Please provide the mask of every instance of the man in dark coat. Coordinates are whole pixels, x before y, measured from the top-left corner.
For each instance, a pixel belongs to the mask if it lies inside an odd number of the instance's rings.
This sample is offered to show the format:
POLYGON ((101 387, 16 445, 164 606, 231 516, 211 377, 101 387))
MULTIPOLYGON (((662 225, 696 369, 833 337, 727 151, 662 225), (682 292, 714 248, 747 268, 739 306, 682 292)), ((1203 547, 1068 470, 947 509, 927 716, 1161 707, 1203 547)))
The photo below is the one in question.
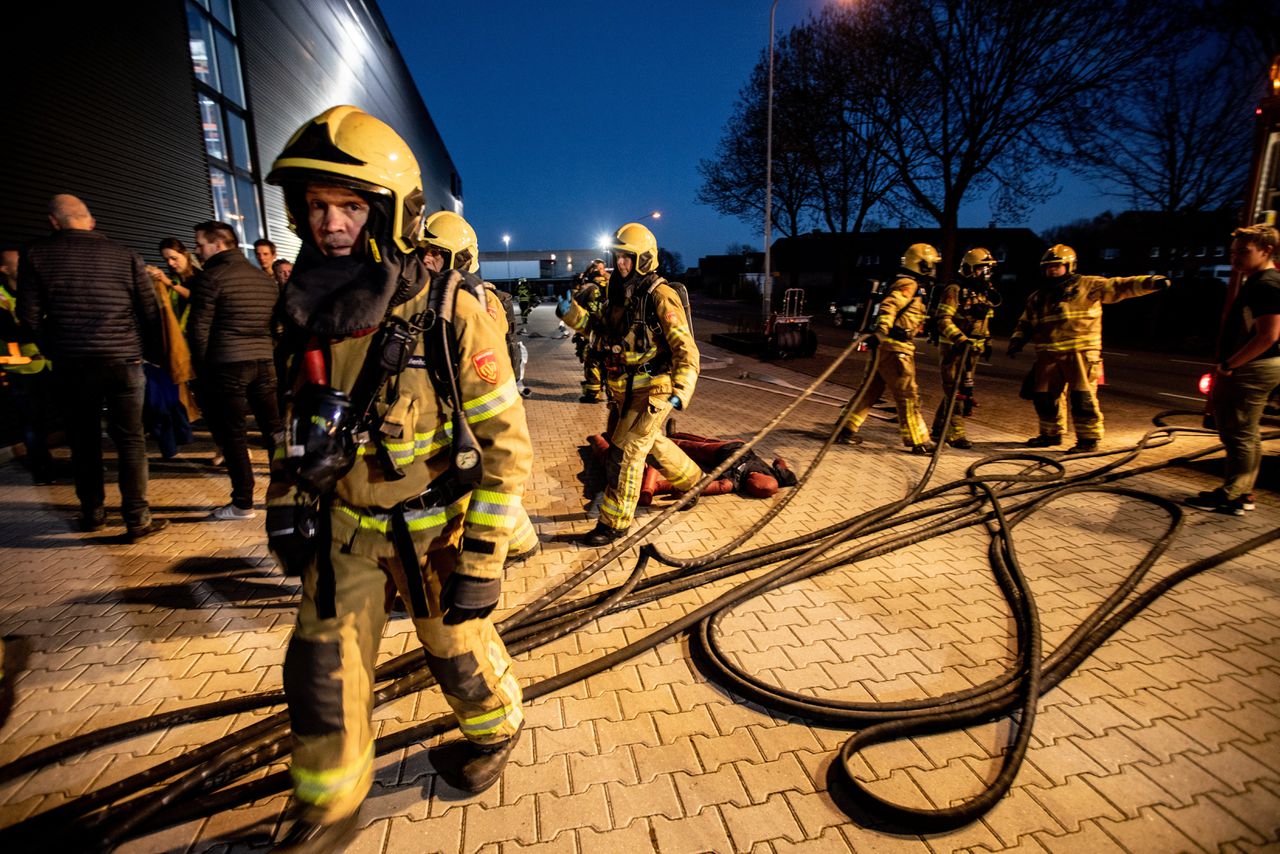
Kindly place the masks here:
POLYGON ((279 290, 274 280, 251 264, 241 251, 235 230, 224 222, 210 221, 195 225, 196 250, 204 269, 193 282, 187 333, 201 395, 201 404, 214 437, 224 454, 232 485, 231 502, 212 511, 211 518, 219 520, 250 519, 254 517, 254 478, 248 450, 247 415, 252 411, 270 456, 280 427, 271 330, 272 315, 279 290))
POLYGON ((105 525, 105 500, 101 440, 101 413, 105 402, 108 430, 118 452, 122 513, 130 539, 137 539, 167 527, 167 520, 152 519, 147 498, 148 474, 142 416, 145 382, 142 364, 144 356, 158 361, 161 348, 160 313, 143 260, 134 252, 94 231, 96 222, 83 201, 65 193, 51 199, 49 219, 55 233, 31 244, 19 274, 18 314, 54 363, 59 395, 66 409, 81 528, 89 532, 105 525))

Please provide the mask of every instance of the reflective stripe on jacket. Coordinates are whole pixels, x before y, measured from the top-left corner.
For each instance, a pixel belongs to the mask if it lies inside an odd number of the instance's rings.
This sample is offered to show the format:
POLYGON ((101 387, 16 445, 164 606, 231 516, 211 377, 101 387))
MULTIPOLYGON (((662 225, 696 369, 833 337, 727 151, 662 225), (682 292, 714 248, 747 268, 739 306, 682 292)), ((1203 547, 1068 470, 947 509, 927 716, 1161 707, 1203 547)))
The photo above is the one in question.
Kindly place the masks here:
POLYGON ((1102 305, 1155 292, 1160 289, 1151 285, 1160 277, 1146 276, 1108 278, 1097 276, 1073 276, 1062 287, 1046 286, 1028 296, 1025 308, 1011 337, 1011 343, 1017 341, 1030 342, 1037 351, 1068 352, 1102 349, 1102 305))

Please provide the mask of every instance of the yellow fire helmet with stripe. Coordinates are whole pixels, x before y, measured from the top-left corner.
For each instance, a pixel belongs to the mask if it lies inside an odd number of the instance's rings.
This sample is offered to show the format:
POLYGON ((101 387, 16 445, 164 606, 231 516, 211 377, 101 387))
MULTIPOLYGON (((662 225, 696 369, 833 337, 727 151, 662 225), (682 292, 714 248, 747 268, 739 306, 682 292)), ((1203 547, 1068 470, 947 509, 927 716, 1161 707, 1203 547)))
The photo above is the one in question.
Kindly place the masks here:
POLYGON ((614 240, 613 251, 634 255, 636 272, 645 276, 658 268, 658 248, 655 237, 649 229, 637 222, 629 222, 617 230, 614 240))
POLYGON ((422 247, 434 247, 447 253, 444 264, 444 269, 457 269, 473 273, 479 272, 478 241, 475 231, 463 217, 451 211, 439 211, 428 216, 424 221, 421 242, 422 247))
POLYGON ((303 124, 293 135, 275 161, 266 181, 283 188, 291 228, 307 243, 313 240, 307 224, 307 213, 304 195, 308 183, 313 182, 345 187, 371 198, 371 218, 366 228, 370 237, 389 238, 404 254, 417 251, 423 205, 421 174, 417 161, 408 145, 389 125, 357 107, 342 105, 332 107, 303 124))
POLYGON ((941 256, 933 246, 923 243, 917 243, 908 247, 901 260, 901 266, 910 272, 923 277, 933 278, 936 274, 938 265, 941 260, 941 256))
POLYGON ((1074 249, 1064 244, 1055 244, 1046 251, 1040 262, 1041 267, 1057 264, 1062 264, 1066 266, 1067 275, 1075 274, 1077 262, 1077 255, 1074 249))
POLYGON ((990 251, 981 247, 976 247, 966 252, 961 261, 959 268, 959 272, 962 276, 972 278, 989 276, 998 262, 990 251))

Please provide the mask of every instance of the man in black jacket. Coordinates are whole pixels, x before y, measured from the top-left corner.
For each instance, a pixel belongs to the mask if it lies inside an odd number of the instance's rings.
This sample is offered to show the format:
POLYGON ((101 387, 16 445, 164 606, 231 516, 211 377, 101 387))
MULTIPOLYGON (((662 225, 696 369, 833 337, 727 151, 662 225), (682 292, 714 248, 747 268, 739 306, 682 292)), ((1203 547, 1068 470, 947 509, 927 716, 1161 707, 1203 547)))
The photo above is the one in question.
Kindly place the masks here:
POLYGON ((108 431, 118 451, 122 513, 130 539, 138 539, 168 526, 167 520, 152 519, 147 498, 148 474, 142 416, 145 382, 142 365, 145 354, 159 360, 161 333, 159 307, 142 259, 130 250, 94 231, 95 221, 82 200, 62 193, 51 200, 49 219, 55 233, 30 245, 19 275, 18 314, 56 366, 54 375, 66 411, 77 496, 81 507, 80 526, 85 531, 99 530, 105 522, 100 412, 106 403, 108 431))
POLYGON ((232 485, 231 503, 214 510, 211 518, 221 520, 254 518, 254 479, 248 451, 247 416, 252 411, 270 457, 280 425, 270 323, 279 288, 264 272, 253 267, 239 248, 238 238, 232 227, 223 222, 211 221, 195 225, 195 249, 203 264, 203 272, 192 282, 191 308, 187 330, 192 358, 198 379, 205 416, 225 458, 232 485))

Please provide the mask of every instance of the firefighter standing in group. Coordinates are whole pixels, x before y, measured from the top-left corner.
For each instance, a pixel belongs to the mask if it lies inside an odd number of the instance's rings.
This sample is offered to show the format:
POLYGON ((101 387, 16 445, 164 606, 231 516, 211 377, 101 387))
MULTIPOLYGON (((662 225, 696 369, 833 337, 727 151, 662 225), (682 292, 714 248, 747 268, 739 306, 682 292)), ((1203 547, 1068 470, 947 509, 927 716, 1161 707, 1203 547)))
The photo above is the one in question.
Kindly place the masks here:
POLYGON ((1102 369, 1102 305, 1160 291, 1170 286, 1169 278, 1157 275, 1110 278, 1077 274, 1077 255, 1071 247, 1057 243, 1046 251, 1040 263, 1044 284, 1029 296, 1009 343, 1007 355, 1014 357, 1030 341, 1036 349, 1036 361, 1032 369, 1032 399, 1039 422, 1039 433, 1024 444, 1029 447, 1043 448, 1062 445, 1066 420, 1060 410, 1059 398, 1066 389, 1077 442, 1068 453, 1084 453, 1096 450, 1104 434, 1104 423, 1097 397, 1097 388, 1102 369))
POLYGON ((651 454, 663 475, 680 493, 691 489, 703 475, 700 467, 663 434, 663 425, 673 409, 684 410, 689 404, 699 372, 699 355, 680 295, 657 274, 658 246, 649 228, 630 222, 617 231, 614 244, 615 266, 607 287, 607 296, 594 320, 582 303, 585 297, 567 293, 558 300, 557 315, 580 333, 592 322, 599 331, 604 358, 605 381, 617 421, 611 432, 606 484, 597 526, 580 540, 585 545, 602 546, 625 535, 631 524, 639 498, 646 459, 651 454))
POLYGON ((575 297, 587 311, 589 318, 585 329, 573 334, 578 357, 584 366, 579 403, 596 403, 602 401, 603 385, 603 372, 601 364, 600 338, 591 319, 599 316, 601 307, 607 299, 608 273, 603 259, 595 259, 587 270, 580 277, 575 297))
POLYGON ((988 249, 977 247, 966 252, 959 267, 960 281, 949 283, 943 291, 934 314, 934 325, 939 337, 940 367, 944 396, 936 411, 931 430, 931 437, 935 442, 940 440, 948 402, 954 394, 956 402, 949 431, 945 438, 948 444, 959 449, 970 449, 972 445, 965 432, 964 420, 972 410, 976 360, 989 346, 989 321, 1003 300, 992 282, 994 268, 998 262, 988 249), (968 351, 962 345, 967 343, 972 346, 968 351))
MULTIPOLYGON (((452 269, 478 275, 480 267, 478 256, 478 239, 473 227, 460 215, 450 211, 439 211, 424 218, 422 234, 423 263, 432 274, 452 269)), ((487 313, 499 327, 507 344, 507 351, 514 370, 516 357, 512 348, 514 332, 510 325, 513 317, 510 295, 500 291, 489 281, 475 278, 470 281, 470 289, 487 313)), ((507 563, 518 562, 531 556, 539 550, 540 544, 536 530, 522 505, 518 510, 508 549, 507 563)))
POLYGON ((452 270, 431 277, 419 251, 422 197, 419 169, 410 148, 388 125, 354 107, 339 105, 304 123, 275 162, 267 181, 281 186, 291 222, 303 246, 280 303, 282 386, 286 395, 286 440, 273 463, 268 505, 269 547, 287 571, 301 574, 303 596, 283 667, 292 731, 291 773, 298 816, 278 850, 323 851, 337 849, 356 831, 358 808, 372 785, 374 748, 371 726, 374 662, 395 593, 403 599, 434 674, 465 738, 439 749, 432 762, 454 786, 480 792, 498 779, 523 724, 521 692, 504 646, 489 618, 501 591, 503 562, 533 456, 526 421, 499 327, 452 270), (457 289, 452 304, 436 296, 457 289))
POLYGON ((880 304, 872 336, 866 342, 879 350, 876 373, 857 403, 847 416, 836 440, 845 444, 862 444, 857 432, 865 421, 873 405, 887 388, 896 400, 898 422, 903 444, 919 455, 931 452, 928 431, 924 423, 915 375, 914 340, 926 317, 929 289, 933 284, 940 256, 936 249, 928 244, 919 243, 909 246, 901 260, 897 277, 880 304))

